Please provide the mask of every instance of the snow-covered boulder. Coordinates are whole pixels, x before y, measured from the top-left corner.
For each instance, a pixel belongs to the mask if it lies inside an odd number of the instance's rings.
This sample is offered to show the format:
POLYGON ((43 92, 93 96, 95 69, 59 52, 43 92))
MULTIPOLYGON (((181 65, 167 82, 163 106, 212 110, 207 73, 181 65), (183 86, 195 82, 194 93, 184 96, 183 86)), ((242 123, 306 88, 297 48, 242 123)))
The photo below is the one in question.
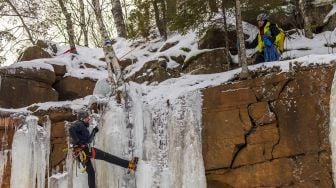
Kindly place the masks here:
POLYGON ((18 59, 20 61, 27 61, 37 59, 47 58, 51 58, 51 55, 40 47, 38 46, 31 46, 24 50, 24 51, 20 56, 18 59))
POLYGON ((30 105, 34 103, 52 101, 58 101, 58 93, 54 90, 50 84, 22 78, 10 77, 4 76, 0 76, 1 83, 0 88, 0 107, 7 108, 18 108, 30 105))
MULTIPOLYGON (((213 50, 208 50, 200 53, 186 60, 183 66, 183 72, 186 73, 190 73, 195 75, 200 74, 206 74, 223 72, 228 70, 228 63, 225 59, 226 53, 224 49, 215 49, 213 50)), ((231 67, 231 69, 233 68, 235 67, 231 67)))
POLYGON ((85 78, 81 79, 76 77, 68 76, 67 76, 58 81, 54 86, 54 87, 59 93, 59 100, 71 100, 84 97, 88 95, 92 95, 95 85, 97 80, 96 80, 89 78, 85 78))
MULTIPOLYGON (((198 48, 201 49, 212 49, 216 48, 225 47, 225 35, 224 31, 220 28, 209 28, 204 35, 198 42, 198 48)), ((237 39, 236 32, 237 31, 229 31, 228 33, 229 43, 229 47, 231 48, 235 48, 237 39)))
POLYGON ((150 61, 145 63, 142 68, 133 75, 133 76, 129 78, 130 80, 139 83, 143 83, 145 82, 150 83, 157 82, 161 82, 170 78, 180 77, 180 69, 171 69, 167 68, 167 64, 166 59, 163 58, 162 60, 156 60, 150 61))
POLYGON ((42 69, 44 68, 39 69, 35 68, 28 68, 18 67, 10 68, 12 67, 6 68, 6 67, 0 69, 0 76, 13 77, 18 78, 31 80, 45 83, 51 85, 55 82, 56 75, 55 74, 52 70, 48 69, 42 69))

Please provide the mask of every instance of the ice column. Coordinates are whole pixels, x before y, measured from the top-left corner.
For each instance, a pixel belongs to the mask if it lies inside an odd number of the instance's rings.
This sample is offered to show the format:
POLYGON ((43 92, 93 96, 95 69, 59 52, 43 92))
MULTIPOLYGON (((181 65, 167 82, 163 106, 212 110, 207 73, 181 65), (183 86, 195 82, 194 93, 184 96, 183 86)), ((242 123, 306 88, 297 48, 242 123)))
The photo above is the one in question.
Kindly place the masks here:
POLYGON ((12 146, 12 158, 11 181, 11 187, 20 188, 45 188, 46 184, 45 180, 48 175, 49 165, 50 141, 50 121, 48 118, 43 127, 38 125, 38 118, 34 116, 28 116, 25 121, 21 128, 17 130, 14 136, 12 146))

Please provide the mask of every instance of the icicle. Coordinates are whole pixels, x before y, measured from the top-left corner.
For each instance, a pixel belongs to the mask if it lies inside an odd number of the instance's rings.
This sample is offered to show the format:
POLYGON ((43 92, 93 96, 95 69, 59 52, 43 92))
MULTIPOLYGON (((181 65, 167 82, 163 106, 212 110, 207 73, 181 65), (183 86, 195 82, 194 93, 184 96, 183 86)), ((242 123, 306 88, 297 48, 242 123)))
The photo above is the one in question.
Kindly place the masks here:
POLYGON ((48 118, 44 127, 40 127, 37 123, 37 117, 33 116, 28 116, 24 124, 20 129, 15 132, 13 140, 12 149, 12 158, 11 181, 11 187, 20 188, 43 188, 46 186, 45 177, 46 177, 49 165, 50 139, 50 121, 48 118))
POLYGON ((331 90, 330 105, 330 141, 332 153, 332 164, 333 180, 335 184, 336 182, 336 142, 336 73, 335 73, 333 81, 331 90))

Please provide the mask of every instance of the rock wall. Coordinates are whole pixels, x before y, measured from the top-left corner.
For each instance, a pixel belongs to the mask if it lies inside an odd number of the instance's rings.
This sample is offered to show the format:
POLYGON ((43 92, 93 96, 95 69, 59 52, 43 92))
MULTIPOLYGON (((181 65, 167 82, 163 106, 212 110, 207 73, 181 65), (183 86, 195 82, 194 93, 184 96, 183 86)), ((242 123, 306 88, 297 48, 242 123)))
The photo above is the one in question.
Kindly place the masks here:
POLYGON ((12 114, 10 113, 5 113, 0 111, 0 149, 1 155, 7 155, 7 160, 5 164, 0 164, 0 168, 3 168, 3 174, 0 174, 0 176, 2 176, 1 180, 0 185, 1 188, 9 188, 10 186, 11 170, 11 159, 10 161, 11 153, 11 149, 13 138, 16 128, 18 128, 22 123, 22 119, 18 117, 12 116, 12 114))
POLYGON ((208 187, 297 187, 333 187, 331 164, 331 150, 329 142, 329 102, 331 86, 336 66, 323 66, 289 73, 274 74, 251 80, 236 82, 207 89, 203 91, 204 96, 203 111, 203 151, 208 187))
MULTIPOLYGON (((66 122, 69 121, 70 122, 75 120, 75 116, 70 108, 54 108, 47 110, 34 110, 32 106, 31 110, 33 114, 39 118, 39 124, 42 124, 44 120, 44 116, 48 115, 51 121, 50 154, 50 171, 55 170, 62 172, 65 164, 65 160, 67 152, 63 149, 67 149, 66 128, 66 122)), ((0 180, 0 188, 10 188, 11 170, 11 153, 13 137, 16 130, 22 124, 24 116, 18 116, 18 114, 12 113, 4 113, 0 111, 0 152, 9 151, 7 154, 7 162, 4 166, 2 177, 2 183, 0 180)))

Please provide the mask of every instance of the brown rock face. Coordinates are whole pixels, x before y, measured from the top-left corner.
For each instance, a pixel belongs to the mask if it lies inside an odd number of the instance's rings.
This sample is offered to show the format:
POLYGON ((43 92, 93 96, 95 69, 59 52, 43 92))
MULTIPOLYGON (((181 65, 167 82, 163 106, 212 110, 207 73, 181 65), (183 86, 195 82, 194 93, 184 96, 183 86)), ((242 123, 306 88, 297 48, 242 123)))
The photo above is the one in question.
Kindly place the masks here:
POLYGON ((8 113, 4 113, 0 111, 0 136, 1 140, 0 145, 1 150, 0 152, 4 152, 5 153, 2 153, 7 155, 7 160, 6 164, 4 168, 3 174, 1 174, 2 178, 2 182, 0 183, 0 187, 5 188, 10 188, 11 168, 11 149, 13 138, 16 128, 20 126, 22 124, 22 120, 20 118, 12 116, 8 113))
POLYGON ((146 62, 144 66, 129 79, 131 80, 138 83, 143 83, 147 81, 148 83, 157 82, 161 82, 170 78, 177 77, 179 76, 179 73, 167 68, 167 64, 165 60, 160 61, 156 60, 151 61, 147 62, 146 62))
POLYGON ((0 69, 0 76, 14 77, 16 78, 27 79, 31 80, 45 83, 51 85, 55 82, 55 78, 56 76, 54 72, 50 70, 46 69, 30 69, 24 68, 18 67, 20 68, 4 68, 0 69))
POLYGON ((251 117, 255 124, 259 125, 263 125, 272 123, 276 121, 276 119, 275 115, 270 109, 267 102, 258 102, 260 103, 256 103, 252 104, 248 107, 249 113, 251 117))
POLYGON ((96 83, 96 80, 92 80, 88 78, 82 79, 67 76, 55 84, 54 87, 59 93, 59 100, 71 100, 84 97, 92 94, 96 83))
POLYGON ((334 187, 331 172, 331 151, 329 141, 329 104, 331 85, 335 70, 334 66, 327 67, 322 66, 304 70, 299 70, 293 74, 283 73, 229 84, 203 90, 204 99, 203 108, 203 155, 207 178, 208 187, 334 187))
POLYGON ((31 80, 12 77, 5 77, 1 76, 0 95, 0 106, 4 108, 18 108, 30 105, 34 103, 44 102, 51 101, 58 101, 58 93, 49 85, 45 83, 31 80))
POLYGON ((183 68, 183 72, 186 73, 190 73, 195 75, 200 74, 206 74, 223 72, 228 70, 228 62, 226 62, 224 56, 225 58, 226 53, 224 49, 214 49, 216 50, 207 51, 197 55, 194 57, 192 57, 184 62, 183 68))
MULTIPOLYGON (((198 44, 198 48, 201 49, 212 49, 224 47, 226 46, 225 39, 225 34, 222 28, 211 28, 209 29, 208 29, 203 37, 199 40, 198 44)), ((236 44, 237 38, 236 31, 230 31, 228 32, 229 44, 229 49, 236 48, 236 44)), ((246 40, 248 37, 249 36, 245 36, 246 40)))
POLYGON ((18 61, 27 61, 36 59, 47 58, 51 58, 51 56, 48 52, 44 51, 41 47, 37 46, 31 46, 33 47, 28 47, 20 56, 18 61))

